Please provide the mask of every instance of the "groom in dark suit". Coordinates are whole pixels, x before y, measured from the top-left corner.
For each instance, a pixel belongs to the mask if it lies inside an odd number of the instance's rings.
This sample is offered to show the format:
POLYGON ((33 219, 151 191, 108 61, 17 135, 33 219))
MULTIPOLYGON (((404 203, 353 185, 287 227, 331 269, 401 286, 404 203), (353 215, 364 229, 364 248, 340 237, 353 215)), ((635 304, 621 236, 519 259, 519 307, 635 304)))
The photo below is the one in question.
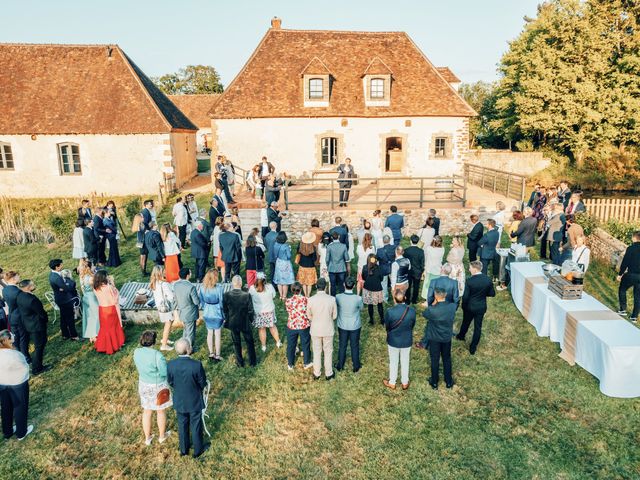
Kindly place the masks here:
POLYGON ((233 226, 225 226, 221 226, 222 232, 219 236, 219 245, 221 252, 221 258, 225 265, 225 275, 224 282, 228 283, 233 276, 239 274, 240 268, 240 264, 242 260, 242 247, 240 237, 235 231, 233 226))
POLYGON ((63 278, 61 274, 63 263, 61 259, 53 259, 48 263, 51 270, 49 277, 49 282, 54 294, 54 300, 60 310, 60 322, 61 336, 65 339, 79 340, 75 325, 74 310, 74 306, 75 302, 79 302, 78 294, 75 282, 71 279, 63 278))
POLYGON ((173 405, 177 415, 180 454, 184 456, 188 454, 193 442, 193 457, 197 459, 205 450, 203 439, 203 426, 202 411, 205 407, 203 396, 203 391, 207 385, 206 373, 201 362, 193 359, 190 356, 192 349, 190 341, 182 337, 175 344, 175 350, 179 357, 167 363, 167 380, 173 391, 173 405))
POLYGON ((467 235, 467 248, 469 252, 469 262, 477 260, 478 242, 482 238, 484 230, 483 226, 481 222, 479 222, 479 216, 473 213, 470 217, 471 222, 473 226, 471 230, 467 235))
POLYGON ((472 275, 466 279, 465 288, 462 301, 463 315, 463 320, 459 332, 456 337, 463 342, 472 320, 474 324, 474 331, 472 341, 469 348, 470 355, 474 355, 481 337, 482 324, 484 315, 487 309, 486 297, 495 297, 495 290, 492 281, 487 275, 482 272, 483 266, 482 262, 478 261, 470 262, 469 270, 472 275))
POLYGON ((35 286, 32 280, 22 280, 19 285, 21 291, 17 297, 17 305, 22 323, 27 337, 27 344, 30 338, 34 345, 34 351, 32 357, 32 375, 38 375, 50 369, 52 367, 43 365, 44 350, 47 342, 47 328, 48 316, 41 301, 33 294, 35 286))

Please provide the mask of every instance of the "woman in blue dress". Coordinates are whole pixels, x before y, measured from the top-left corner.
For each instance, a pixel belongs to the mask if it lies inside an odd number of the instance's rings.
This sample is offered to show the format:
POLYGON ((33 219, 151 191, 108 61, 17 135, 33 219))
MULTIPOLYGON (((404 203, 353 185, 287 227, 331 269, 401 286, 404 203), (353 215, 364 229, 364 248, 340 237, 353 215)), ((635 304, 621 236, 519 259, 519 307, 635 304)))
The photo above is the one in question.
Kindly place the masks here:
POLYGON ((82 336, 89 339, 93 344, 99 332, 99 305, 93 289, 93 284, 94 274, 92 266, 88 259, 81 259, 77 269, 82 288, 82 336))
POLYGON ((291 247, 287 243, 287 236, 285 232, 281 231, 277 236, 274 245, 274 252, 276 259, 273 281, 278 287, 279 294, 282 301, 286 301, 289 285, 293 284, 295 280, 293 269, 291 262, 291 247))
POLYGON ((214 362, 218 362, 223 359, 220 354, 221 348, 221 331, 224 319, 223 310, 223 288, 217 284, 218 276, 218 271, 215 269, 208 269, 202 282, 199 294, 201 307, 203 311, 203 316, 207 331, 207 344, 209 352, 209 359, 214 362))

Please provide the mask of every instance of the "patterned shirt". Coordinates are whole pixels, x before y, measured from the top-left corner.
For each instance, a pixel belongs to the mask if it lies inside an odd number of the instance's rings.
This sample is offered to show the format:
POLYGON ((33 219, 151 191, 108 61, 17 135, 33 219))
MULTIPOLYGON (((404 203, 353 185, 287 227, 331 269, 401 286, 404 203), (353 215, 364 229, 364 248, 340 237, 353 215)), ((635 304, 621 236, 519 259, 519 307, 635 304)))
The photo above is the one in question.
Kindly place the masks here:
POLYGON ((302 295, 294 295, 286 300, 286 308, 288 315, 288 322, 287 326, 289 329, 296 330, 305 329, 310 327, 310 322, 307 313, 308 298, 302 295))

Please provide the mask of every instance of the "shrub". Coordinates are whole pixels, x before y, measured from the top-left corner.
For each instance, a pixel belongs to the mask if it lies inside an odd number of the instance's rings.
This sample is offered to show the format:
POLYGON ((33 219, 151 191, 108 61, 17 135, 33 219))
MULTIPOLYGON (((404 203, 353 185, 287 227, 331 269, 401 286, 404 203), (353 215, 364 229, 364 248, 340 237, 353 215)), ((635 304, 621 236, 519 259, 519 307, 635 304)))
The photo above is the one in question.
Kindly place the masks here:
POLYGON ((599 222, 597 218, 593 216, 588 213, 579 213, 575 215, 575 219, 576 223, 580 225, 583 229, 586 236, 587 236, 594 232, 597 227, 599 226, 599 222))
POLYGON ((140 212, 142 205, 142 201, 141 197, 137 196, 128 201, 123 205, 125 214, 127 219, 132 220, 135 215, 140 212))
POLYGON ((516 149, 520 152, 533 152, 534 150, 534 145, 531 139, 523 139, 518 141, 515 144, 516 149))
POLYGON ((76 217, 76 212, 66 212, 62 214, 52 214, 47 217, 47 221, 57 241, 68 240, 71 238, 77 216, 76 217))
POLYGON ((603 226, 604 230, 619 240, 627 244, 631 243, 631 237, 634 231, 640 231, 640 222, 623 222, 613 219, 609 219, 603 226))

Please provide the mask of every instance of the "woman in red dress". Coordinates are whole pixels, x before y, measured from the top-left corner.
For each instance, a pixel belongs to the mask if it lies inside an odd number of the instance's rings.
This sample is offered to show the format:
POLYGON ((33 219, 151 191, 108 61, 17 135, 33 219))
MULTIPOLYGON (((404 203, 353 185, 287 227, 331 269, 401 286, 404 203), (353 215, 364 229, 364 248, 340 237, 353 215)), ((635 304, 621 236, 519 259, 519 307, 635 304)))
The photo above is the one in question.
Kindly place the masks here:
POLYGON ((119 302, 119 294, 105 270, 99 270, 95 273, 94 280, 94 291, 98 301, 99 307, 99 317, 100 329, 95 343, 96 351, 110 355, 116 352, 124 345, 125 337, 122 325, 119 302))

